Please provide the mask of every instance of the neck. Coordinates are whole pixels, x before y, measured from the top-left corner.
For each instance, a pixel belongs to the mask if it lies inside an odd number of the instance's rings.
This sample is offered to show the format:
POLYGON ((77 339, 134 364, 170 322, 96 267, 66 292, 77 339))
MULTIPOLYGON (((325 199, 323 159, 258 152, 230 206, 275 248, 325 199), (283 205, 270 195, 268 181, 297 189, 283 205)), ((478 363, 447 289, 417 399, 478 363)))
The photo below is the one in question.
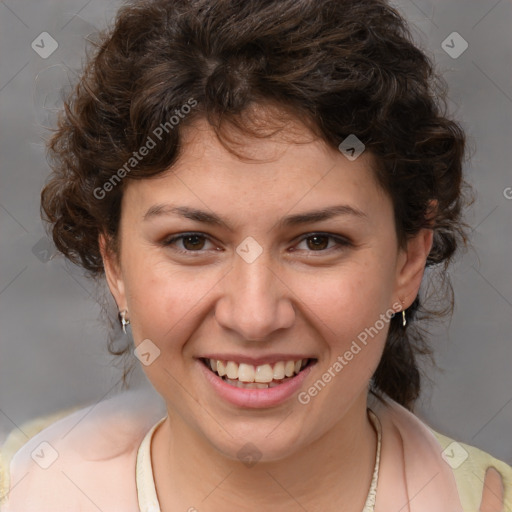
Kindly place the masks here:
POLYGON ((252 512, 270 508, 282 511, 313 510, 361 512, 368 492, 375 462, 377 442, 376 434, 366 413, 366 395, 363 395, 333 427, 322 436, 283 459, 277 461, 259 462, 250 467, 222 455, 203 438, 176 417, 169 416, 154 434, 151 450, 156 488, 162 512, 173 510, 207 511, 216 512, 234 508, 252 512))

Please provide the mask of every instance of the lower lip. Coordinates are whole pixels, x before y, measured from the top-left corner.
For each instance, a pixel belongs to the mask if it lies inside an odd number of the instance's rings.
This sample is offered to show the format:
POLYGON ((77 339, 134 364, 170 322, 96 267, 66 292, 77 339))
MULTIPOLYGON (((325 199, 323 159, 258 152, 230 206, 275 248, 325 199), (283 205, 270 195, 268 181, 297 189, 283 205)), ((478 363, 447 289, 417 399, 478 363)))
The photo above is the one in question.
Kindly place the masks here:
POLYGON ((239 407, 252 408, 266 408, 279 405, 287 400, 295 394, 300 388, 304 380, 310 372, 313 365, 311 364, 294 377, 274 387, 265 389, 248 389, 235 387, 229 384, 216 374, 210 370, 199 360, 197 362, 206 379, 218 394, 222 398, 234 405, 239 407))

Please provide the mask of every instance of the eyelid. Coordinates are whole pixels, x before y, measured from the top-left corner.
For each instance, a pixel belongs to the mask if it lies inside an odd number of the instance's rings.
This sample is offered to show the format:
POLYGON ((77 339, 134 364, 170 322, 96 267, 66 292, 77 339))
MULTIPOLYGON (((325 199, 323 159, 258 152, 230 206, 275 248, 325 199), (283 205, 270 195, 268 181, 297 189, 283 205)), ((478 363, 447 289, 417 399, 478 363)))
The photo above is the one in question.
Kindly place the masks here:
MULTIPOLYGON (((163 247, 172 247, 176 241, 182 240, 188 237, 198 236, 198 237, 206 239, 212 243, 212 237, 206 233, 198 232, 184 232, 164 238, 160 243, 163 247)), ((188 255, 193 254, 203 254, 208 249, 202 249, 195 251, 174 248, 172 249, 179 253, 188 255)))
MULTIPOLYGON (((323 237, 334 240, 335 244, 333 247, 316 251, 314 250, 306 250, 305 252, 312 254, 317 253, 320 255, 324 254, 329 254, 334 251, 341 250, 354 245, 352 241, 346 237, 332 233, 315 231, 306 233, 296 239, 295 246, 310 238, 317 236, 323 237)), ((173 243, 188 237, 197 236, 203 238, 213 243, 212 237, 206 233, 200 232, 183 232, 163 239, 161 243, 164 247, 170 247, 175 244, 173 243)), ((200 255, 205 253, 209 249, 200 249, 196 251, 173 248, 174 251, 182 254, 191 255, 200 255)), ((292 252, 298 251, 295 248, 292 252)))
POLYGON ((333 251, 340 250, 354 245, 351 240, 344 236, 331 233, 327 232, 322 232, 316 231, 314 232, 306 233, 299 238, 297 244, 315 236, 324 237, 335 241, 335 246, 328 249, 321 250, 315 251, 313 250, 305 251, 312 254, 316 253, 320 254, 329 254, 333 251))

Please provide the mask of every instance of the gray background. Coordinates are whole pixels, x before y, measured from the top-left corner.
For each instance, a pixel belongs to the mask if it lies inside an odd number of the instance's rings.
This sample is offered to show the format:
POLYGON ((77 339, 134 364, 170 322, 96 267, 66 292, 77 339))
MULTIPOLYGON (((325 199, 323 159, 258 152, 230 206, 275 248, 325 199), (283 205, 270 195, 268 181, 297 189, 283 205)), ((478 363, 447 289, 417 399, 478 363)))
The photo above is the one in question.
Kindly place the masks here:
MULTIPOLYGON (((0 224, 1 242, 0 269, 0 443, 9 431, 31 417, 106 398, 120 389, 121 370, 105 350, 108 326, 100 317, 100 309, 94 298, 99 291, 76 268, 59 257, 47 260, 51 251, 39 215, 39 192, 49 173, 44 154, 45 127, 53 121, 59 102, 59 89, 65 85, 67 76, 83 62, 85 36, 107 25, 120 2, 93 0, 6 0, 0 2, 0 73, 1 153, 0 224), (44 30, 58 41, 58 49, 44 60, 30 46, 44 30)), ((462 0, 402 0, 395 4, 414 25, 415 38, 434 58, 450 87, 450 107, 467 131, 473 156, 466 173, 478 196, 468 216, 472 229, 473 248, 451 268, 456 295, 456 309, 451 322, 434 327, 432 341, 440 371, 427 370, 435 384, 426 387, 415 412, 440 432, 483 449, 512 464, 512 345, 511 340, 512 286, 509 267, 512 235, 512 174, 510 170, 512 136, 512 2, 508 0, 493 1, 462 0), (448 55, 441 44, 454 30, 470 44, 467 50, 455 60, 448 55)), ((132 379, 133 386, 149 386, 139 368, 132 379)))

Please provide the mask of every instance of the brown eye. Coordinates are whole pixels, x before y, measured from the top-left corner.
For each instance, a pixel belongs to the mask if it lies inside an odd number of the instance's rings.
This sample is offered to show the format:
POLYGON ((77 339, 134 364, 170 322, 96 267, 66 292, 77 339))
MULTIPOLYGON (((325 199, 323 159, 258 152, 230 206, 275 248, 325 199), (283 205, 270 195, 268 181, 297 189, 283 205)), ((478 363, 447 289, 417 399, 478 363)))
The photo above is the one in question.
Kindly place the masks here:
POLYGON ((183 242, 183 247, 187 250, 200 250, 204 247, 205 239, 205 238, 199 235, 190 235, 182 238, 183 242))
POLYGON ((309 235, 303 236, 295 250, 305 251, 311 253, 311 252, 324 253, 330 253, 334 251, 347 249, 349 247, 353 245, 347 238, 327 233, 310 233, 309 235), (303 244, 302 248, 299 246, 303 244))
POLYGON ((323 235, 314 235, 307 238, 308 243, 307 241, 308 248, 309 248, 313 250, 322 250, 328 247, 328 241, 330 237, 323 235), (309 242, 311 241, 312 243, 309 242))
POLYGON ((204 250, 208 250, 208 248, 205 249, 205 245, 208 240, 208 237, 199 233, 186 233, 171 237, 161 242, 163 246, 171 248, 179 253, 199 253, 204 250))

